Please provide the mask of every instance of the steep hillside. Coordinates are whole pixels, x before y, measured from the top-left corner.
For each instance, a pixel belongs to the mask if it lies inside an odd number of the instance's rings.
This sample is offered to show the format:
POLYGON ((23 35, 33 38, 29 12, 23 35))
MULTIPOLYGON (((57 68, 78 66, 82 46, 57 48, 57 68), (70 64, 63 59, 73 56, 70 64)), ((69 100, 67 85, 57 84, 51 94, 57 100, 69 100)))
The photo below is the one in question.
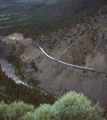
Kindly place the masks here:
MULTIPOLYGON (((84 18, 83 22, 79 22, 70 26, 68 27, 70 28, 61 29, 57 32, 53 32, 49 35, 42 35, 37 37, 33 42, 37 43, 50 55, 60 60, 73 64, 89 67, 94 69, 95 70, 100 71, 107 72, 107 60, 106 62, 107 56, 107 6, 105 6, 97 12, 96 13, 96 14, 91 17, 84 17, 84 18)), ((95 105, 98 101, 101 107, 106 108, 107 108, 107 78, 107 74, 102 74, 90 72, 74 69, 52 61, 45 57, 40 50, 29 45, 23 42, 26 41, 31 41, 31 39, 25 39, 20 37, 20 34, 14 34, 3 38, 1 39, 9 44, 13 43, 14 42, 19 41, 18 44, 20 44, 22 40, 24 45, 26 45, 25 51, 21 54, 21 58, 27 63, 26 66, 22 66, 22 70, 24 75, 25 80, 27 81, 31 78, 29 77, 35 78, 37 77, 40 81, 41 83, 37 86, 44 89, 57 95, 57 96, 61 96, 67 92, 71 91, 75 91, 79 93, 84 93, 95 105), (30 65, 32 61, 38 67, 38 71, 36 71, 32 68, 30 68, 30 65)))
MULTIPOLYGON (((68 29, 62 30, 63 31, 60 30, 56 33, 51 33, 49 37, 43 37, 39 38, 40 44, 44 46, 45 49, 47 50, 48 45, 52 50, 47 51, 50 55, 55 57, 56 58, 66 62, 79 65, 93 68, 94 70, 103 71, 107 72, 107 67, 106 69, 107 63, 106 61, 107 55, 106 56, 107 50, 107 40, 106 36, 107 32, 107 21, 107 14, 103 13, 105 12, 106 13, 107 9, 105 6, 104 10, 102 10, 98 11, 98 13, 93 17, 84 17, 84 19, 83 23, 77 23, 75 26, 68 29), (44 40, 47 44, 43 45, 45 43, 44 40)), ((41 53, 41 57, 37 57, 34 60, 38 67, 42 72, 40 74, 36 73, 37 77, 42 81, 39 85, 41 87, 58 95, 61 95, 69 91, 75 91, 84 93, 89 98, 95 103, 99 101, 101 106, 106 107, 107 105, 106 101, 107 99, 107 92, 106 85, 107 75, 77 70, 70 68, 61 65, 51 61, 46 58, 43 58, 43 56, 41 53)))

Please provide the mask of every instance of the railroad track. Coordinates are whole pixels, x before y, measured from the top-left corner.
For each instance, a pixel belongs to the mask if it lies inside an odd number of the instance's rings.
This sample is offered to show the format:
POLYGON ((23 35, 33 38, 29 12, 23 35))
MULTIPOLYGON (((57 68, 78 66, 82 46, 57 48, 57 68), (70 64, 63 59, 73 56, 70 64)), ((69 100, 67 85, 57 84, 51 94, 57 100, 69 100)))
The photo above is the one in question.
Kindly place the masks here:
POLYGON ((94 72, 102 74, 107 74, 106 72, 104 72, 93 70, 93 68, 90 68, 81 66, 68 63, 62 61, 54 58, 47 54, 43 49, 43 48, 36 44, 31 44, 33 43, 25 42, 29 44, 30 44, 30 45, 35 47, 41 50, 44 55, 53 61, 54 61, 61 64, 74 68, 83 70, 88 71, 94 72))

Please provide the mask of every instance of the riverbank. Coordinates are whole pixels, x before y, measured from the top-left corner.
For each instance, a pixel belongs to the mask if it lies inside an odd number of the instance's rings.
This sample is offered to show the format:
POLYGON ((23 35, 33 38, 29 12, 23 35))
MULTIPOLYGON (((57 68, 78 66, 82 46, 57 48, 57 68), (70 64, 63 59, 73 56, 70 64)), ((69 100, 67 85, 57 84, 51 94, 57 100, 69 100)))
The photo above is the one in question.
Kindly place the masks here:
POLYGON ((20 84, 22 84, 28 86, 28 87, 37 89, 46 94, 50 93, 49 92, 39 87, 34 85, 35 84, 30 84, 25 81, 27 80, 23 80, 15 74, 15 72, 14 68, 11 63, 9 63, 7 59, 3 58, 0 58, 0 62, 2 70, 3 70, 8 77, 12 78, 15 82, 15 83, 20 84))
POLYGON ((15 75, 15 71, 13 65, 12 67, 12 63, 11 65, 5 58, 0 58, 0 62, 2 70, 4 71, 6 75, 14 80, 17 84, 20 83, 24 85, 28 85, 28 84, 22 81, 19 77, 15 75))
POLYGON ((56 99, 54 95, 53 97, 53 95, 49 93, 50 94, 44 94, 46 93, 39 91, 41 90, 35 89, 36 88, 30 89, 32 88, 22 84, 16 84, 14 80, 12 78, 5 75, 5 72, 3 72, 0 66, 0 101, 3 100, 7 103, 10 104, 11 102, 18 101, 24 101, 25 103, 32 104, 36 107, 40 104, 47 103, 53 104, 56 99))

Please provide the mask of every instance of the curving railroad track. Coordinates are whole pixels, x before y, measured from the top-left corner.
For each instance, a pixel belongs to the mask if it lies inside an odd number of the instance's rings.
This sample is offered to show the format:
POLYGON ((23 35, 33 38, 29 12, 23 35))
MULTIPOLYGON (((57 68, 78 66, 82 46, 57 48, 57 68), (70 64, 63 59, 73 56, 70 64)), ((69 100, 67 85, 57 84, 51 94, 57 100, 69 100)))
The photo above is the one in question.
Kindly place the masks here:
POLYGON ((107 73, 94 70, 92 69, 94 68, 90 68, 76 65, 64 62, 60 60, 54 58, 47 54, 39 45, 30 43, 28 42, 25 43, 31 44, 30 45, 35 47, 41 50, 44 55, 50 59, 61 64, 74 68, 84 70, 98 73, 103 74, 107 74, 107 73))

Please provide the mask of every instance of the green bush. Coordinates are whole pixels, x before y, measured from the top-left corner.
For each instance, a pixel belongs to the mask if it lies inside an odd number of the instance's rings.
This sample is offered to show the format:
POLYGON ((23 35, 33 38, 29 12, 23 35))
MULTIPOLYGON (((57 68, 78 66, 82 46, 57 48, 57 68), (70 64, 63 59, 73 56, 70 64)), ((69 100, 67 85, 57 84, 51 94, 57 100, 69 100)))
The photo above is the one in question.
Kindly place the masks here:
POLYGON ((32 78, 28 80, 28 83, 30 84, 33 83, 31 84, 36 85, 40 83, 39 79, 37 78, 32 78))
MULTIPOLYGON (((51 117, 51 105, 47 104, 42 104, 44 105, 40 105, 40 106, 34 113, 30 113, 26 114, 23 118, 23 120, 52 120, 51 117)), ((52 116, 53 116, 53 115, 52 114, 52 116)))
POLYGON ((4 101, 3 101, 1 102, 0 103, 0 120, 5 120, 6 110, 8 107, 8 105, 4 103, 4 101))
POLYGON ((65 95, 54 104, 53 107, 54 115, 56 120, 58 119, 69 120, 83 120, 87 119, 88 120, 103 120, 103 118, 101 118, 103 110, 98 106, 97 105, 93 106, 91 106, 91 101, 89 100, 85 97, 84 96, 83 94, 78 94, 74 92, 69 92, 69 93, 65 95))
POLYGON ((34 68, 36 72, 37 70, 38 72, 38 67, 36 66, 34 61, 32 59, 31 64, 31 68, 34 68))
POLYGON ((35 78, 37 79, 33 79, 34 82, 32 82, 36 85, 40 83, 39 79, 35 78))
POLYGON ((102 118, 102 114, 103 110, 98 106, 97 105, 91 106, 91 101, 86 98, 83 94, 78 94, 75 92, 69 92, 69 93, 65 95, 56 101, 53 105, 45 104, 42 105, 42 103, 39 108, 34 109, 34 106, 26 104, 22 102, 15 102, 9 105, 5 104, 2 100, 2 102, 0 102, 0 120, 107 120, 104 118, 102 118))
POLYGON ((32 113, 26 114, 23 118, 23 120, 106 120, 106 119, 101 117, 102 115, 103 110, 98 106, 97 105, 91 106, 91 101, 86 98, 83 94, 78 94, 74 92, 69 92, 69 93, 65 95, 55 102, 52 106, 48 104, 41 105, 39 108, 38 107, 34 113, 32 113))
POLYGON ((33 112, 34 110, 34 106, 26 104, 22 102, 17 102, 19 103, 15 102, 9 105, 5 104, 2 100, 2 102, 0 102, 0 120, 16 120, 27 113, 27 112, 31 111, 29 112, 33 112))

